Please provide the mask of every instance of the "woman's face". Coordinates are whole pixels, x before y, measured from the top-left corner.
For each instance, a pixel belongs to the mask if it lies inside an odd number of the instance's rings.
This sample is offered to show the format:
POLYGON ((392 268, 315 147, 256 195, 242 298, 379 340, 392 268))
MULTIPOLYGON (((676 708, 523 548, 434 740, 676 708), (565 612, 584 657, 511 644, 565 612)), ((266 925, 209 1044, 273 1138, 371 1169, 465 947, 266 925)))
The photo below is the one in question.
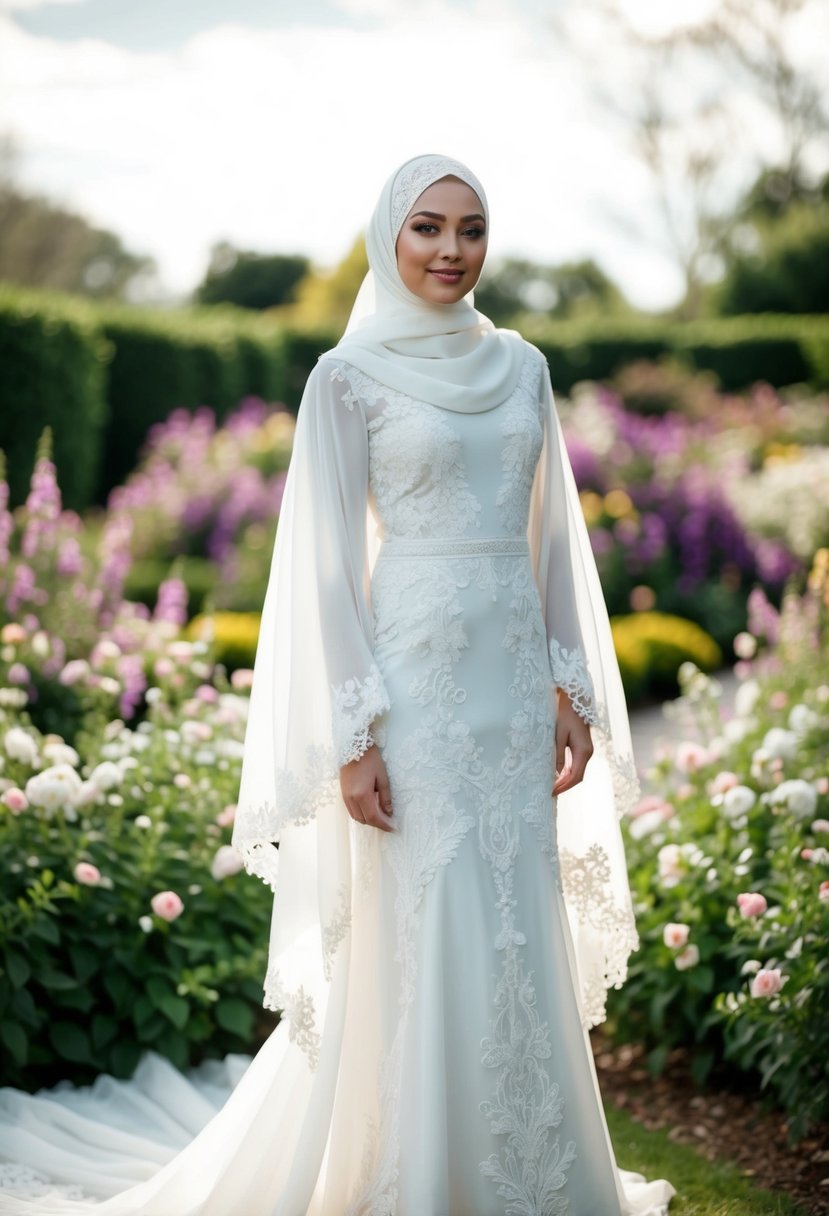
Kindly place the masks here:
POLYGON ((396 242, 397 265, 401 279, 409 290, 429 302, 451 304, 463 298, 477 284, 486 254, 488 235, 481 201, 471 187, 457 178, 449 176, 433 183, 418 197, 404 221, 396 242))

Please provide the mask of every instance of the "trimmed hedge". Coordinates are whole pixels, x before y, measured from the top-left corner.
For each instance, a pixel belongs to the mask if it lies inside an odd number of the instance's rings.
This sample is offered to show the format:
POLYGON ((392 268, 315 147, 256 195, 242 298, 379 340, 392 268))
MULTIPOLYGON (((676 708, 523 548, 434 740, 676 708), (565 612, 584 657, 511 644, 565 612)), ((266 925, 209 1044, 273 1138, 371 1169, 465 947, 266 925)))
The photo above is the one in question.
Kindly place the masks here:
POLYGON ((612 617, 611 622, 614 643, 627 699, 633 701, 645 695, 676 695, 678 688, 678 671, 688 660, 702 671, 714 671, 722 665, 723 657, 719 645, 706 631, 692 621, 666 613, 648 611, 612 617))
POLYGON ((109 490, 122 482, 134 467, 138 453, 153 423, 164 421, 176 407, 211 406, 219 420, 232 410, 245 395, 256 395, 270 401, 283 401, 287 392, 287 345, 283 333, 257 314, 234 308, 208 308, 166 313, 113 306, 99 310, 102 329, 114 347, 108 390, 114 423, 105 436, 105 474, 97 492, 102 502, 109 490))
POLYGON ((100 330, 93 310, 82 300, 20 289, 0 283, 0 447, 5 453, 11 503, 15 505, 26 499, 38 442, 44 427, 52 427, 54 457, 66 506, 79 510, 91 501, 99 474, 101 446, 108 415, 106 400, 106 369, 113 350, 100 330))

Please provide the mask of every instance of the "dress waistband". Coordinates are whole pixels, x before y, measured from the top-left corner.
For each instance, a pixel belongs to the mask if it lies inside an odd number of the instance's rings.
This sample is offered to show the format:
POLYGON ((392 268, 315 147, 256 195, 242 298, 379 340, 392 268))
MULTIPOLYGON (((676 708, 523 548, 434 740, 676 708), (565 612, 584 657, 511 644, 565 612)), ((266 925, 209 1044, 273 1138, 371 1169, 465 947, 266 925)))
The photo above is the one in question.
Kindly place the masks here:
POLYGON ((529 554, 529 545, 527 537, 501 537, 481 538, 475 537, 419 538, 389 537, 381 543, 377 560, 390 558, 417 557, 468 557, 495 554, 529 554))

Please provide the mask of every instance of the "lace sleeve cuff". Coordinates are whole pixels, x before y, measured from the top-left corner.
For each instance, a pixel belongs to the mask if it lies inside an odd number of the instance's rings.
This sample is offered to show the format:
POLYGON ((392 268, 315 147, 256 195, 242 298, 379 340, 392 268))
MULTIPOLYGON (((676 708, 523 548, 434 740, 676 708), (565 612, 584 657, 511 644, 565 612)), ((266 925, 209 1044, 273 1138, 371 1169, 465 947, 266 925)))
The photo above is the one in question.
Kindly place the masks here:
POLYGON ((556 685, 567 694, 576 713, 588 724, 594 726, 600 725, 596 709, 593 684, 587 669, 585 657, 581 647, 576 647, 570 650, 563 648, 554 637, 548 640, 552 675, 556 685))
POLYGON ((332 685, 332 709, 334 742, 338 763, 340 767, 362 756, 374 742, 370 727, 374 718, 391 706, 378 667, 372 663, 368 676, 363 680, 351 678, 339 685, 332 685))

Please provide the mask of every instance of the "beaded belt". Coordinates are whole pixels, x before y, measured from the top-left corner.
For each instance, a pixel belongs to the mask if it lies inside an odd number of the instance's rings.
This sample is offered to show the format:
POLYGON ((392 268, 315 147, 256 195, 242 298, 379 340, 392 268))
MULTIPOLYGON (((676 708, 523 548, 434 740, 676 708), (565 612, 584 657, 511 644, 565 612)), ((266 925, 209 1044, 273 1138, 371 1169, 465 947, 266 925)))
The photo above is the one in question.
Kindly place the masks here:
POLYGON ((529 554, 529 543, 527 537, 455 538, 412 538, 390 537, 382 542, 377 559, 412 557, 470 557, 495 554, 529 554))

